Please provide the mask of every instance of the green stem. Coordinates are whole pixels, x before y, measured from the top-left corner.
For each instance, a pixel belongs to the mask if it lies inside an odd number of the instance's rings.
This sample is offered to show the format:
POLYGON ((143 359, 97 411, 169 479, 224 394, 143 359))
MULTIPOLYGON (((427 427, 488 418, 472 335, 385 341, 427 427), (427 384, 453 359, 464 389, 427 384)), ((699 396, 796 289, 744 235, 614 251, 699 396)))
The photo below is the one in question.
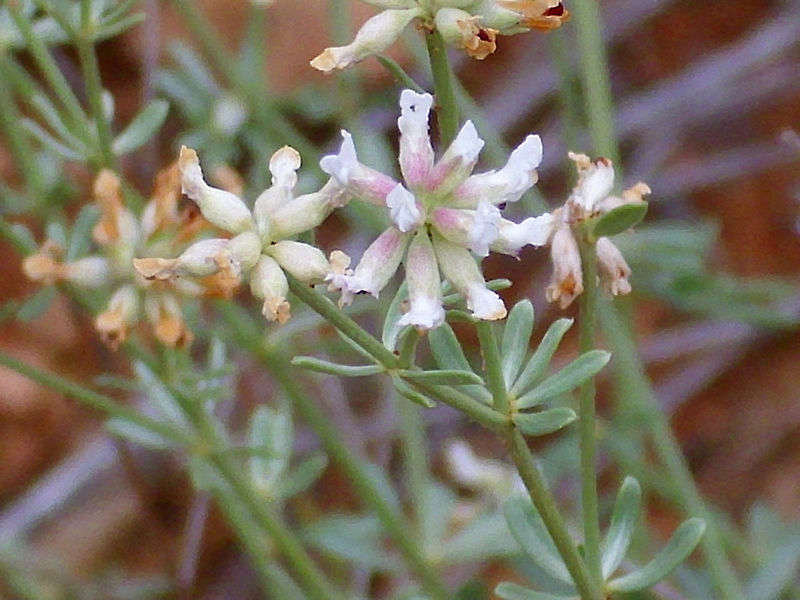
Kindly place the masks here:
POLYGON ((491 322, 485 321, 477 321, 476 326, 487 379, 488 388, 492 395, 495 411, 506 415, 509 411, 509 400, 502 371, 502 365, 496 336, 491 322))
POLYGON ((426 41, 434 83, 437 107, 437 114, 442 147, 446 149, 456 137, 459 126, 459 119, 458 106, 454 90, 454 76, 447 55, 446 45, 440 33, 435 30, 426 34, 426 41))
MULTIPOLYGON (((429 595, 436 600, 447 600, 449 594, 437 574, 419 548, 418 540, 412 535, 408 524, 392 503, 386 499, 372 478, 362 459, 356 456, 343 442, 338 432, 328 418, 298 384, 285 351, 280 349, 266 346, 258 333, 259 329, 236 309, 228 304, 220 302, 216 305, 223 318, 231 328, 238 342, 256 356, 281 387, 306 423, 315 431, 331 460, 339 466, 351 482, 356 492, 375 512, 388 534, 397 546, 429 595)), ((346 318, 343 332, 367 350, 375 345, 361 343, 367 338, 381 347, 396 365, 396 357, 350 319, 342 314, 334 304, 311 289, 290 277, 290 286, 298 287, 301 294, 294 293, 302 299, 309 298, 309 306, 327 318, 331 310, 346 318)), ((337 317, 335 324, 343 322, 337 317)))
POLYGON ((576 548, 557 506, 554 498, 549 490, 528 446, 519 430, 514 427, 509 435, 509 439, 512 458, 536 508, 547 528, 583 600, 604 600, 604 595, 599 586, 591 576, 576 548))
POLYGON ((667 477, 678 490, 682 507, 688 514, 699 516, 706 521, 706 531, 700 543, 714 585, 723 600, 743 600, 744 596, 739 582, 726 554, 716 517, 700 494, 681 449, 671 430, 668 420, 660 409, 654 392, 640 360, 633 340, 623 319, 616 307, 608 304, 601 313, 605 332, 614 353, 613 365, 618 397, 625 401, 620 403, 620 410, 632 410, 641 416, 636 422, 647 428, 653 440, 655 450, 666 471, 667 477))
POLYGON ((18 2, 9 2, 7 5, 14 21, 26 42, 26 48, 30 51, 39 70, 53 90, 66 111, 75 123, 85 127, 87 117, 76 96, 45 45, 34 32, 30 23, 21 11, 18 2))
MULTIPOLYGON (((401 420, 402 449, 407 484, 410 494, 411 502, 417 516, 423 508, 425 499, 425 492, 430 480, 425 424, 420 414, 421 408, 397 394, 393 394, 393 399, 401 420)), ((419 529, 419 520, 417 520, 418 529, 417 534, 420 539, 424 538, 424 532, 419 529)))
POLYGON ((608 74, 609 70, 605 47, 602 37, 602 24, 597 0, 573 0, 572 8, 577 28, 577 38, 581 56, 580 63, 589 128, 596 152, 609 158, 619 165, 619 150, 614 130, 614 115, 612 94, 608 74))
POLYGON ((193 445, 196 441, 185 433, 161 422, 145 416, 135 410, 118 403, 116 400, 75 383, 67 379, 42 369, 24 363, 0 351, 0 365, 10 369, 38 383, 77 400, 94 409, 120 419, 134 423, 178 444, 193 445))
MULTIPOLYGON (((596 426, 595 387, 594 378, 591 378, 579 388, 580 419, 579 423, 581 490, 585 553, 587 565, 594 579, 597 583, 602 582, 599 516, 596 474, 596 426)), ((582 235, 579 241, 584 289, 580 297, 579 342, 581 354, 594 349, 597 314, 597 259, 595 245, 585 240, 582 235)))
POLYGON ((438 386, 421 384, 416 382, 409 382, 430 397, 462 412, 488 429, 499 433, 506 430, 510 422, 509 417, 482 403, 472 397, 449 386, 438 386))
POLYGON ((92 115, 97 131, 98 150, 102 160, 102 165, 109 168, 115 168, 117 162, 111 146, 112 140, 110 125, 104 114, 103 101, 103 88, 96 54, 94 50, 94 29, 95 25, 91 20, 91 0, 82 0, 81 9, 81 29, 76 40, 76 44, 86 87, 86 91, 92 115))
POLYGON ((376 58, 387 71, 404 87, 412 89, 418 93, 424 93, 425 91, 396 61, 384 55, 377 55, 376 58))
MULTIPOLYGON (((38 202, 42 201, 45 190, 45 184, 36 161, 34 152, 24 131, 21 126, 21 116, 8 87, 0 84, 0 124, 16 163, 19 167, 24 178, 27 192, 29 196, 38 202)), ((1 61, 5 57, 0 57, 1 61)))
POLYGON ((380 342, 362 328, 352 319, 343 312, 328 298, 320 294, 310 287, 287 274, 290 290, 303 302, 319 314, 327 321, 358 344, 389 369, 398 368, 398 357, 388 349, 380 342))
POLYGON ((561 106, 561 112, 564 136, 567 148, 575 150, 578 146, 581 123, 581 100, 570 59, 567 38, 567 31, 560 29, 547 36, 551 56, 559 75, 559 99, 561 106))

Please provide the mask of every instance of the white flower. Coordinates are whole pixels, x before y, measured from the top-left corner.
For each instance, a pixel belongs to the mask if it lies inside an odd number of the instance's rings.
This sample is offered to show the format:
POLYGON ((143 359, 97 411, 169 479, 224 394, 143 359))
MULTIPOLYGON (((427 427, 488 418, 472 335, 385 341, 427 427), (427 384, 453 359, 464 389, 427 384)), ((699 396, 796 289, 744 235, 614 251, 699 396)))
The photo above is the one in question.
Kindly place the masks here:
POLYGON ((386 196, 386 204, 389 209, 390 217, 398 229, 403 232, 407 232, 417 227, 420 223, 422 213, 418 206, 414 195, 406 189, 403 185, 398 183, 396 187, 386 196))
POLYGON ((485 200, 479 202, 475 215, 472 227, 469 234, 470 248, 476 255, 483 257, 488 256, 490 246, 494 243, 499 234, 499 227, 501 220, 501 215, 499 209, 485 200))

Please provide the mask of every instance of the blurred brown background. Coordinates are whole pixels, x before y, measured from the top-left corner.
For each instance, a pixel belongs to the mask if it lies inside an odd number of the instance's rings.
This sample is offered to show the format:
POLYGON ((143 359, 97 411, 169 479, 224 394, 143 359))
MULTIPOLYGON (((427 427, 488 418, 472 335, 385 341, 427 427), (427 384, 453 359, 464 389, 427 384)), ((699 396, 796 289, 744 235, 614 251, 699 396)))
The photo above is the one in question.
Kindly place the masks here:
MULTIPOLYGON (((692 220, 712 216, 721 226, 721 242, 709 260, 735 274, 796 276, 800 271, 800 160, 800 140, 789 132, 800 125, 800 3, 757 0, 607 0, 602 3, 628 178, 645 178, 654 190, 654 214, 692 220)), ((204 501, 194 499, 176 461, 113 442, 101 434, 97 416, 7 370, 0 369, 0 526, 31 533, 43 549, 54 550, 76 573, 90 573, 107 564, 118 564, 146 574, 166 566, 190 580, 185 554, 198 551, 184 537, 188 519, 204 515, 204 501)), ((800 338, 794 332, 768 333, 746 325, 685 318, 659 301, 640 304, 641 349, 703 491, 721 507, 740 517, 755 498, 765 498, 789 518, 800 518, 800 338)), ((463 70, 466 84, 511 143, 528 130, 543 133, 547 159, 539 186, 553 199, 566 190, 558 156, 564 152, 555 93, 557 77, 541 35, 502 38, 498 53, 463 70)), ((125 369, 124 361, 104 349, 92 332, 89 319, 60 298, 42 318, 30 324, 4 324, 0 330, 0 346, 24 360, 84 381, 103 371, 125 369)), ((133 116, 150 86, 154 65, 166 42, 184 35, 169 8, 155 0, 143 3, 152 20, 127 35, 100 45, 101 67, 123 123, 133 116)), ((300 84, 332 82, 306 66, 309 59, 327 44, 324 0, 276 1, 266 30, 270 79, 279 92, 290 92, 300 84)), ((199 554, 197 598, 257 597, 245 562, 218 516, 212 511, 199 554), (241 595, 230 595, 230 581, 241 587, 241 595)), ((530 252, 522 263, 493 258, 488 270, 496 275, 512 269, 515 286, 506 297, 512 300, 529 288, 525 277, 544 277, 546 258, 530 252)), ((227 39, 236 40, 245 24, 245 1, 205 2, 201 4, 227 39)), ((20 297, 34 289, 20 273, 18 256, 0 243, 0 299, 20 297)), ((164 143, 161 156, 146 168, 129 165, 147 193, 148 174, 167 160, 171 145, 164 143)), ((342 480, 329 469, 318 493, 339 497, 342 480)), ((367 60, 368 86, 380 87, 392 83, 367 60)), ((257 373, 246 373, 239 392, 251 395, 261 387, 257 373)), ((16 178, 10 159, 0 146, 0 172, 7 181, 16 178)), ((371 10, 359 4, 356 19, 359 24, 371 10)), ((537 321, 545 324, 554 315, 539 311, 537 321)), ((543 292, 533 288, 538 310, 543 292)))

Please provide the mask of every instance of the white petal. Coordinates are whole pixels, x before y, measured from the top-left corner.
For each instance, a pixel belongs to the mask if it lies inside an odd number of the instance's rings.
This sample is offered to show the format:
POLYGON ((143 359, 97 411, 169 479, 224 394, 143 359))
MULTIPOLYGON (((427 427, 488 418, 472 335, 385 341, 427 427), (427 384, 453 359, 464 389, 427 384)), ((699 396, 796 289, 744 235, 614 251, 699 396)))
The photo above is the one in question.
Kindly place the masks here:
POLYGON ((400 101, 401 114, 397 122, 401 134, 399 145, 399 162, 406 184, 413 188, 422 183, 427 177, 433 165, 434 159, 434 154, 429 135, 429 115, 433 102, 433 97, 429 94, 419 94, 410 89, 402 90, 400 101))
POLYGON ((466 162, 476 162, 485 143, 479 136, 476 128, 471 120, 467 120, 464 124, 448 150, 455 156, 461 157, 466 162))
POLYGON ((494 291, 490 290, 481 283, 475 283, 468 288, 466 292, 467 307, 470 309, 475 317, 484 320, 496 320, 504 318, 507 313, 505 306, 502 300, 494 291))
POLYGON ((421 296, 411 303, 409 311, 403 315, 399 321, 400 326, 412 325, 418 328, 428 330, 437 328, 444 323, 445 317, 445 312, 439 299, 426 296, 421 296))
POLYGON ((343 129, 341 133, 343 141, 338 154, 324 156, 320 161, 320 168, 327 174, 335 178, 341 185, 348 185, 351 174, 358 168, 359 164, 355 146, 351 135, 348 131, 343 129))
POLYGON ((579 180, 570 197, 570 201, 578 204, 588 213, 593 213, 598 204, 606 198, 612 191, 615 177, 613 163, 606 159, 598 159, 585 168, 581 170, 579 180))
POLYGON ((290 189, 294 188, 297 182, 297 176, 296 171, 300 168, 301 162, 301 158, 298 152, 293 148, 289 146, 285 146, 273 154, 270 160, 269 169, 272 176, 272 185, 285 187, 290 189))
POLYGON ((386 196, 386 204, 390 212, 390 217, 400 231, 407 232, 417 227, 421 223, 422 214, 416 202, 416 197, 401 184, 399 184, 386 196))
POLYGON ((488 255, 490 246, 497 238, 499 234, 499 226, 501 219, 500 211, 497 207, 484 200, 478 204, 471 230, 469 235, 470 249, 477 255, 483 257, 488 255))
POLYGON ((499 234, 496 241, 492 245, 492 250, 499 252, 516 256, 521 248, 527 245, 540 246, 546 245, 552 236, 554 229, 554 216, 550 213, 545 213, 539 216, 527 218, 520 223, 514 223, 504 219, 499 226, 499 234))

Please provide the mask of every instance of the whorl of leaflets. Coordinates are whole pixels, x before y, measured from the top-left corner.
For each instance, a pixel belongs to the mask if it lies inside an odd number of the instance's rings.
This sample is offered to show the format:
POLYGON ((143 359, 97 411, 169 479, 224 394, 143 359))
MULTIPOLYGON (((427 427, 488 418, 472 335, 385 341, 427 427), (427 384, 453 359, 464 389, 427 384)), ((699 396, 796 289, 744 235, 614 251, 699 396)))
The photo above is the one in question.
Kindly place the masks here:
POLYGON ((439 32, 448 44, 461 50, 473 58, 481 60, 496 50, 496 36, 501 35, 512 35, 526 32, 532 29, 545 30, 556 29, 570 17, 560 0, 480 0, 472 2, 461 0, 364 0, 382 10, 364 23, 350 44, 337 47, 329 47, 311 61, 311 66, 324 72, 345 68, 370 56, 381 53, 391 46, 410 23, 417 19, 423 29, 439 32))
POLYGON ((537 169, 542 159, 542 144, 538 136, 530 135, 513 151, 504 168, 471 175, 484 144, 471 121, 467 121, 453 142, 436 161, 429 135, 429 114, 434 99, 429 95, 403 90, 400 100, 401 115, 398 120, 400 135, 399 161, 403 183, 359 163, 351 135, 343 130, 343 142, 339 154, 323 157, 320 167, 354 197, 385 208, 394 224, 369 245, 356 268, 349 269, 349 259, 337 252, 336 270, 328 278, 331 288, 341 291, 340 305, 351 303, 354 294, 367 293, 377 297, 400 265, 404 263, 409 293, 409 309, 400 322, 424 330, 438 327, 444 320, 440 281, 445 278, 461 293, 475 318, 489 320, 503 319, 507 311, 501 299, 489 289, 472 254, 482 258, 492 251, 516 256, 524 245, 545 245, 550 235, 553 217, 549 214, 515 223, 502 218, 499 206, 515 202, 538 181, 537 169))

